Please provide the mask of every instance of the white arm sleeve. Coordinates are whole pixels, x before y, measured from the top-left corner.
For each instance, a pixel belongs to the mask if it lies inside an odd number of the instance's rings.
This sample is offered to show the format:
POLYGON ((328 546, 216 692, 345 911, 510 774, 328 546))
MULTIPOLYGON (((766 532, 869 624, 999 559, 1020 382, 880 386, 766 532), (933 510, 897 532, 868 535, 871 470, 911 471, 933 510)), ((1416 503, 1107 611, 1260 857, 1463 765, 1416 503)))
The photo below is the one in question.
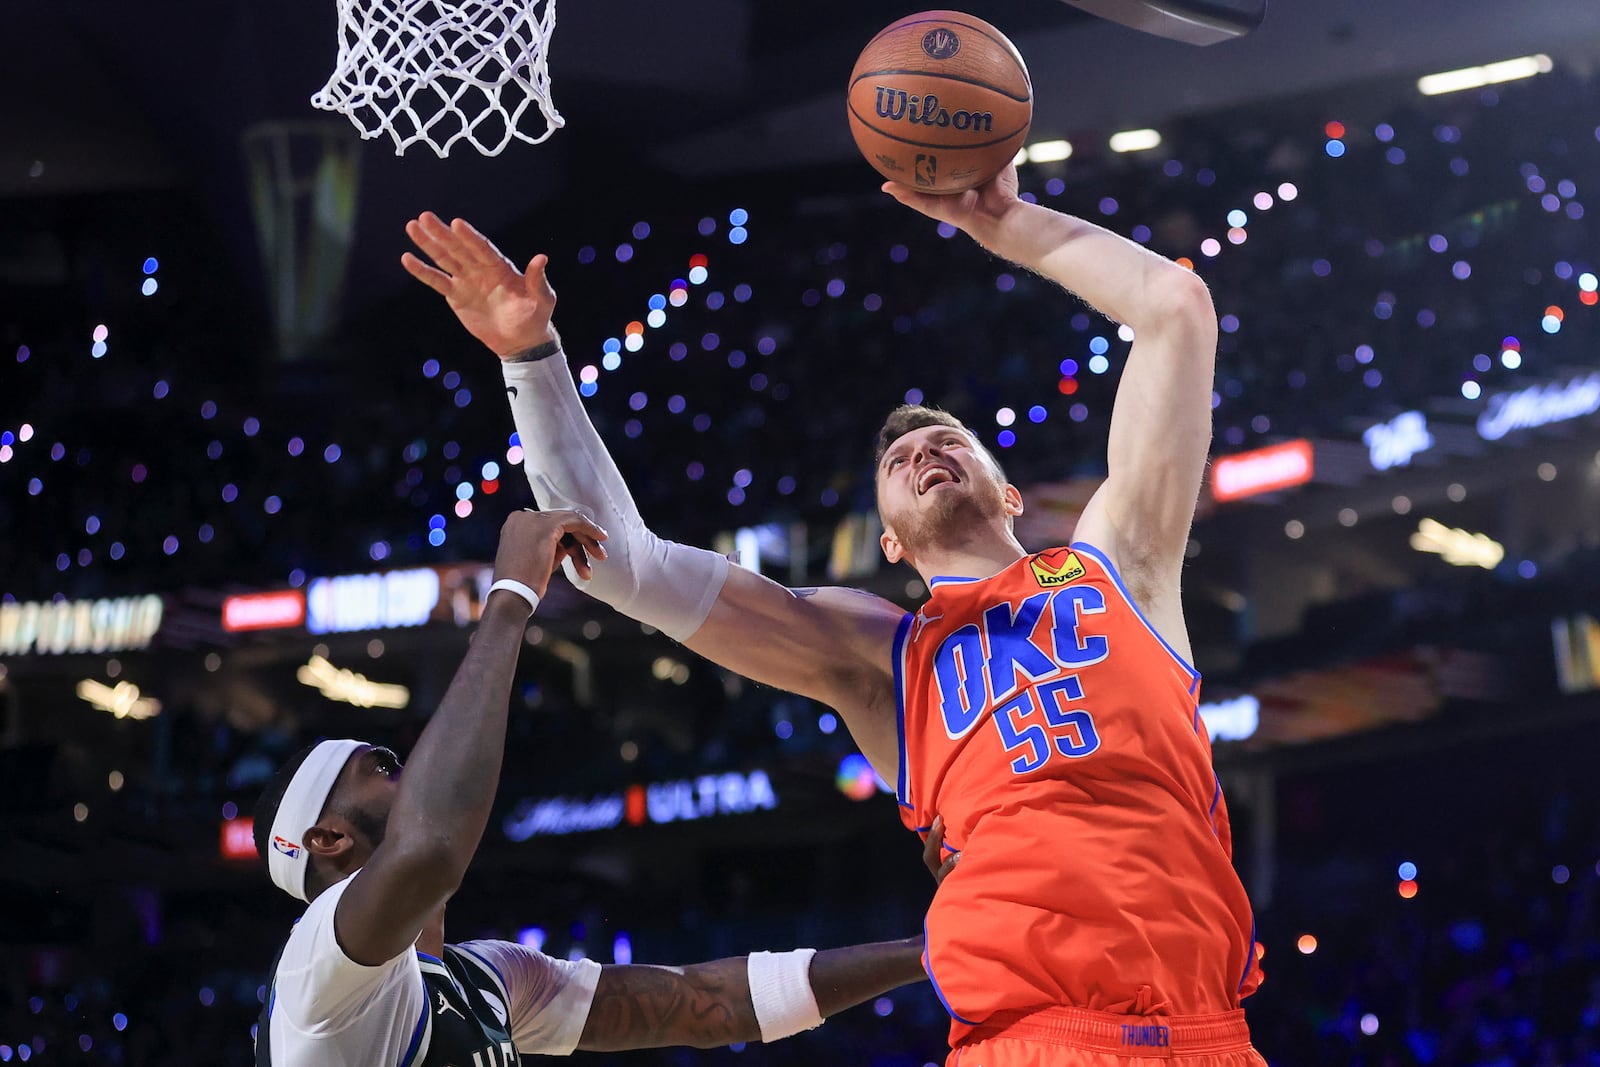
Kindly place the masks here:
POLYGON ((565 572, 574 585, 626 615, 653 626, 680 642, 688 640, 704 623, 726 580, 728 561, 715 553, 662 540, 645 526, 620 473, 590 421, 578 395, 564 354, 558 351, 544 358, 502 363, 506 389, 524 455, 530 485, 541 509, 572 508, 583 512, 609 533, 606 560, 594 562, 592 580, 581 580, 568 559, 565 572))
POLYGON ((384 964, 369 967, 351 960, 337 942, 334 925, 337 903, 359 872, 319 894, 296 924, 280 958, 275 976, 273 1012, 304 1036, 334 1035, 372 1011, 399 1021, 394 1026, 407 1030, 414 1024, 422 986, 415 953, 409 949, 384 964))
POLYGON ((602 968, 592 960, 572 962, 557 959, 511 941, 471 941, 457 946, 491 967, 499 976, 508 996, 508 1028, 518 1052, 565 1057, 575 1050, 584 1029, 602 968))

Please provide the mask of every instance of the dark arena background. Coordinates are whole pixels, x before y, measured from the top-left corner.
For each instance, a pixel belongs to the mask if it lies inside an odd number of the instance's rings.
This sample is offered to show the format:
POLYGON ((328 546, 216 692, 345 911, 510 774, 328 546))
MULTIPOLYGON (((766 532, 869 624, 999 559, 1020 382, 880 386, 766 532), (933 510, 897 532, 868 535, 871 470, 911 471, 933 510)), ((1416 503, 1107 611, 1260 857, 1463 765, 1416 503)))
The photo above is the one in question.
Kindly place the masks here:
MULTIPOLYGON (((247 1065, 270 962, 299 909, 271 886, 250 842, 252 804, 277 764, 317 736, 358 736, 408 751, 466 647, 503 514, 531 503, 494 361, 399 264, 406 219, 425 209, 470 218, 520 262, 548 251, 561 326, 590 409, 653 526, 794 585, 854 583, 912 607, 927 595, 914 573, 881 561, 868 456, 883 411, 918 397, 962 415, 997 453, 1030 504, 1017 533, 1029 548, 1063 543, 1103 471, 1107 419, 1128 336, 1076 301, 890 201, 848 138, 842 92, 855 52, 904 9, 875 0, 565 0, 550 51, 554 99, 568 123, 543 145, 403 156, 309 104, 337 49, 332 3, 104 5, 75 0, 9 3, 0 183, 0 1064, 247 1065)), ((1266 984, 1246 1003, 1255 1043, 1274 1066, 1600 1064, 1600 474, 1600 23, 1592 0, 1277 0, 1254 36, 1202 49, 1141 34, 1050 0, 972 0, 967 8, 1011 34, 1032 70, 1037 110, 1020 178, 1026 193, 1188 261, 1210 284, 1221 320, 1213 462, 1188 554, 1183 599, 1243 876, 1258 916, 1266 984)), ((497 810, 450 917, 452 939, 498 936, 601 962, 667 962, 915 935, 934 886, 894 804, 827 708, 742 682, 557 581, 526 635, 497 810)), ((786 1043, 606 1056, 617 1064, 853 1064, 904 1067, 943 1062, 947 1018, 929 986, 909 986, 786 1043)))

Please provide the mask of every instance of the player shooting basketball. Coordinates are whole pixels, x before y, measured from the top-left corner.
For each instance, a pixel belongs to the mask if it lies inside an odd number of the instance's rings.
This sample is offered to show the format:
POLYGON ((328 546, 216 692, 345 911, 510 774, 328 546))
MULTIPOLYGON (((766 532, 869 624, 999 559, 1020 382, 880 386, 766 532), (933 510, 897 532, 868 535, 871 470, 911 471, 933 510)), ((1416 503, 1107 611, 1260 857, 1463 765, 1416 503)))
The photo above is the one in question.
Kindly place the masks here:
POLYGON ((513 514, 503 529, 493 583, 471 648, 403 770, 393 752, 352 740, 325 740, 295 757, 267 788, 256 811, 257 843, 276 886, 310 904, 279 955, 257 1033, 256 1062, 263 1067, 352 1067, 391 1063, 407 1067, 515 1067, 521 1053, 565 1055, 576 1049, 611 1051, 679 1044, 705 1047, 782 1037, 819 1024, 823 1017, 919 978, 920 939, 818 952, 762 953, 685 967, 613 966, 557 960, 518 944, 492 940, 446 945, 442 926, 446 904, 459 885, 485 828, 499 776, 512 678, 526 624, 556 566, 566 557, 580 576, 590 575, 590 558, 605 559, 604 531, 574 511, 513 514))
POLYGON ((962 229, 992 253, 1048 278, 1136 331, 1110 420, 1107 478, 1083 512, 1074 544, 1030 555, 1011 532, 1024 500, 974 434, 950 415, 918 406, 892 411, 877 437, 876 482, 885 557, 914 566, 932 592, 916 613, 850 589, 790 590, 709 552, 661 540, 647 528, 581 405, 550 318, 556 301, 540 255, 523 275, 467 223, 423 215, 407 231, 436 268, 407 253, 406 269, 445 296, 465 328, 499 355, 533 489, 542 507, 583 507, 611 531, 607 557, 581 585, 591 594, 735 672, 838 708, 865 756, 896 789, 907 826, 926 835, 937 821, 961 861, 942 883, 928 914, 925 965, 951 1017, 952 1065, 999 1067, 1113 1063, 1120 1056, 1162 1056, 1204 1067, 1258 1065, 1239 1003, 1258 986, 1251 907, 1232 865, 1229 822, 1198 711, 1198 685, 1181 606, 1179 576, 1209 446, 1216 321, 1207 287, 1192 273, 1100 227, 1020 199, 1014 167, 976 190, 944 198, 886 184, 898 202, 962 229))

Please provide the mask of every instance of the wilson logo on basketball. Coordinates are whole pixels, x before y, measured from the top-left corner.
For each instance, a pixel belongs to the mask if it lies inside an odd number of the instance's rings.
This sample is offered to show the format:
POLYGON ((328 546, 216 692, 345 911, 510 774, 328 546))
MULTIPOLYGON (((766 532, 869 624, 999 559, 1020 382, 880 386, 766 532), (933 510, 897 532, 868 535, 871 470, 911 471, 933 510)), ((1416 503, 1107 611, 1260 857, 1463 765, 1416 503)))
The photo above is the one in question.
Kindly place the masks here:
POLYGON ((1068 551, 1062 559, 1059 551, 1043 553, 1030 560, 1030 566, 1039 585, 1045 588, 1050 588, 1066 584, 1084 576, 1086 571, 1075 553, 1068 551))
POLYGON ((875 106, 878 117, 894 121, 905 121, 926 126, 946 127, 977 132, 993 132, 993 112, 952 111, 940 106, 938 96, 932 93, 920 96, 890 87, 876 86, 875 106))
POLYGON ((961 46, 959 36, 947 28, 937 28, 926 33, 922 40, 922 48, 929 57, 936 59, 949 59, 958 53, 961 46))

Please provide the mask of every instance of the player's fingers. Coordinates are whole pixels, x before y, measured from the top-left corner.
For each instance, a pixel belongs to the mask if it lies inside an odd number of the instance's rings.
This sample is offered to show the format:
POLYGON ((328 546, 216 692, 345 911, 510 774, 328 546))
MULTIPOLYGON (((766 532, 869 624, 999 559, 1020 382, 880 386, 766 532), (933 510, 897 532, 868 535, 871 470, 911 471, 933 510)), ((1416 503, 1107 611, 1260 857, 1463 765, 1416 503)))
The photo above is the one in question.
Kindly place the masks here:
POLYGON ((423 212, 416 220, 415 232, 408 226, 408 232, 423 250, 439 267, 452 274, 457 274, 464 261, 459 239, 437 215, 431 212, 423 212))
POLYGON ((548 256, 541 253, 532 258, 525 273, 526 289, 529 296, 539 300, 550 301, 555 300, 555 293, 548 277, 548 256))
POLYGON ((413 223, 408 226, 408 233, 418 248, 441 269, 453 275, 458 274, 460 270, 460 262, 452 256, 449 249, 443 246, 418 224, 413 223))
POLYGON ((409 273, 437 292, 447 297, 451 295, 454 280, 447 274, 427 264, 410 252, 402 253, 401 261, 403 268, 409 273))
POLYGON ((575 510, 566 510, 555 514, 560 514, 559 527, 564 535, 576 535, 598 541, 603 540, 608 536, 605 530, 583 513, 575 510))
POLYGON ((592 569, 589 551, 590 545, 598 549, 598 543, 591 538, 586 540, 573 533, 563 533, 560 538, 555 563, 558 570, 563 559, 571 559, 578 575, 586 580, 592 578, 592 569))
POLYGON ((934 196, 918 192, 898 182, 886 181, 881 189, 900 203, 930 217, 940 221, 947 221, 948 198, 934 196))
POLYGON ((936 816, 929 829, 923 848, 923 857, 925 865, 937 879, 940 868, 944 830, 941 816, 936 816))
POLYGON ((900 183, 892 181, 885 181, 880 186, 881 190, 903 204, 911 205, 919 194, 900 183))
POLYGON ((432 250, 438 244, 432 239, 419 219, 411 219, 405 225, 405 231, 417 248, 432 256, 432 250))
POLYGON ((580 578, 587 580, 592 579, 592 568, 584 551, 579 547, 563 548, 561 555, 557 557, 555 570, 559 570, 563 559, 568 558, 572 560, 576 572, 580 578))
POLYGON ((571 552, 575 558, 580 554, 587 558, 605 559, 607 555, 605 548, 598 539, 583 533, 567 533, 562 536, 559 543, 563 550, 571 552))
POLYGON ((463 218, 454 218, 448 227, 457 240, 457 247, 461 254, 485 266, 499 266, 507 262, 504 256, 490 240, 463 218))
POLYGON ((588 555, 602 560, 608 557, 606 550, 600 541, 594 538, 585 536, 577 536, 577 542, 588 555))
POLYGON ((962 855, 960 852, 955 852, 941 865, 935 875, 936 883, 940 883, 955 869, 962 855))
POLYGON ((590 578, 590 559, 605 559, 607 554, 601 542, 607 537, 606 532, 586 516, 574 510, 566 509, 547 513, 529 512, 528 514, 557 519, 557 525, 551 531, 557 538, 555 561, 557 567, 565 558, 571 558, 581 577, 590 578))

